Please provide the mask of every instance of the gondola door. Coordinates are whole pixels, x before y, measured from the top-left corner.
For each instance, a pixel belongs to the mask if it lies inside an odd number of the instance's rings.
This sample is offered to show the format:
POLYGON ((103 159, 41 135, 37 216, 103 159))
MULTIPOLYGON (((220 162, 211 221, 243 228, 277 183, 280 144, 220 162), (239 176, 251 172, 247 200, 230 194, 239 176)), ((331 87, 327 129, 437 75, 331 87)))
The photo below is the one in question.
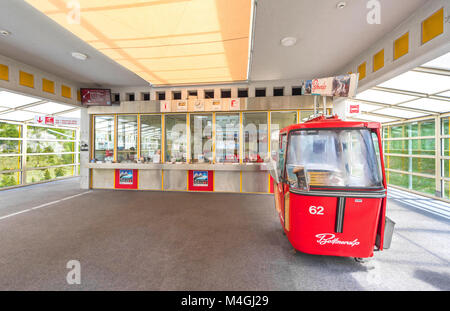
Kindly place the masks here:
POLYGON ((289 192, 288 186, 284 183, 285 177, 284 179, 285 173, 285 165, 287 142, 287 133, 285 133, 280 135, 280 144, 279 153, 277 161, 277 168, 278 182, 274 181, 275 198, 275 202, 276 208, 280 218, 281 223, 285 229, 289 224, 285 219, 289 219, 289 215, 286 215, 285 203, 285 194, 289 192))

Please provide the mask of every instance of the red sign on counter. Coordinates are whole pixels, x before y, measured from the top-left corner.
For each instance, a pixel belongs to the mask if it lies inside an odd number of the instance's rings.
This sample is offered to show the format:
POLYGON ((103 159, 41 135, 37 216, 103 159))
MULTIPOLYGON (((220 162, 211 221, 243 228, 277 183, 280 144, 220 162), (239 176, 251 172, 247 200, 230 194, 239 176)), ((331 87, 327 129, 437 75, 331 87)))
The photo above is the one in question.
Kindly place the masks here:
POLYGON ((189 180, 189 190, 192 191, 213 191, 214 187, 213 176, 213 171, 195 171, 191 170, 190 169, 188 178, 189 180))
POLYGON ((125 169, 116 169, 115 172, 115 189, 137 189, 138 187, 138 172, 137 170, 125 169))

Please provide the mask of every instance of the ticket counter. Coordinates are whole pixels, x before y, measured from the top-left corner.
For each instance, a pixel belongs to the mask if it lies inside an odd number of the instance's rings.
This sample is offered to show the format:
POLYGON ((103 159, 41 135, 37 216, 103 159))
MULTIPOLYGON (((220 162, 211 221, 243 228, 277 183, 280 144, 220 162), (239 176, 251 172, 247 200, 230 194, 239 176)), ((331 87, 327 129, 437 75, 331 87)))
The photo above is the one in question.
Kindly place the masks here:
MULTIPOLYGON (((311 96, 298 96, 281 98, 256 98, 242 99, 239 111, 222 110, 218 111, 191 111, 190 106, 196 104, 186 100, 188 106, 185 112, 176 112, 177 102, 171 103, 175 109, 169 112, 160 112, 160 101, 140 102, 123 102, 119 105, 107 107, 90 107, 88 111, 90 119, 90 140, 89 161, 84 166, 89 169, 90 189, 110 189, 217 192, 246 193, 271 193, 271 182, 266 163, 268 158, 277 154, 279 130, 289 125, 301 122, 309 118, 313 113, 313 102, 311 96)), ((327 107, 331 108, 331 101, 327 107)))

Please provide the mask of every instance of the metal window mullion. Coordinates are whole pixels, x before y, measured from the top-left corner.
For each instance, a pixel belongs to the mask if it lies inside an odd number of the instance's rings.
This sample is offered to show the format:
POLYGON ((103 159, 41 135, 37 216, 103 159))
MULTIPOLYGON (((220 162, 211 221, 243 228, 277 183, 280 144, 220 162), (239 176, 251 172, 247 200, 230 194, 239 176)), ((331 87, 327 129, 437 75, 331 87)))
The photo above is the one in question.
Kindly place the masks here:
POLYGON ((442 144, 443 140, 441 138, 441 118, 442 117, 439 116, 435 117, 435 145, 436 149, 435 168, 435 180, 436 196, 439 197, 443 197, 444 193, 444 183, 440 181, 443 176, 442 161, 442 144))
POLYGON ((391 141, 408 140, 420 140, 429 139, 433 139, 437 136, 420 136, 416 137, 409 137, 391 138, 386 138, 382 140, 384 141, 391 141))
POLYGON ((433 159, 437 156, 433 155, 429 155, 411 154, 403 154, 389 153, 385 153, 386 156, 400 157, 417 158, 433 159))
POLYGON ((387 168, 386 170, 392 172, 400 174, 411 175, 421 177, 432 179, 436 178, 435 177, 434 175, 422 174, 423 173, 410 172, 394 169, 387 168))
POLYGON ((22 139, 21 160, 21 185, 26 185, 27 175, 26 171, 27 167, 27 159, 28 135, 28 126, 25 124, 23 124, 22 129, 22 139))
POLYGON ((29 141, 33 141, 44 142, 42 141, 51 142, 76 142, 76 138, 75 140, 70 140, 56 139, 34 138, 28 138, 29 141))
MULTIPOLYGON (((75 149, 74 147, 75 154, 75 158, 74 162, 77 163, 81 162, 80 161, 80 154, 79 150, 80 140, 80 130, 81 129, 77 128, 75 134, 76 134, 75 149)), ((72 175, 74 176, 79 173, 76 165, 75 168, 76 172, 72 172, 74 173, 72 175)))

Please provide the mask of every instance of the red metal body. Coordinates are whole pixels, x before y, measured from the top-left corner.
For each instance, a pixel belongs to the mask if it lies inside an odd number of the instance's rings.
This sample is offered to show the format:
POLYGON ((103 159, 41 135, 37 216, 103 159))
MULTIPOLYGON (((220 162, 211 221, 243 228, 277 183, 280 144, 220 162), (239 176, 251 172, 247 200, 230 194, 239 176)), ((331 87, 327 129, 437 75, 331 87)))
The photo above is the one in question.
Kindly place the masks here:
POLYGON ((280 131, 280 149, 282 145, 284 136, 286 151, 281 155, 285 157, 284 165, 281 169, 280 183, 274 182, 275 204, 283 227, 288 239, 295 249, 308 254, 365 258, 373 256, 374 249, 383 250, 383 245, 386 207, 386 183, 381 138, 381 124, 371 122, 345 122, 336 117, 326 118, 322 116, 302 124, 292 125, 280 131), (304 191, 298 191, 292 188, 286 177, 286 164, 289 159, 290 138, 292 133, 300 130, 319 131, 323 129, 342 129, 349 130, 353 129, 368 130, 373 138, 375 148, 378 143, 378 161, 381 171, 377 176, 381 176, 382 182, 378 189, 334 187, 318 189, 311 187, 304 191))

